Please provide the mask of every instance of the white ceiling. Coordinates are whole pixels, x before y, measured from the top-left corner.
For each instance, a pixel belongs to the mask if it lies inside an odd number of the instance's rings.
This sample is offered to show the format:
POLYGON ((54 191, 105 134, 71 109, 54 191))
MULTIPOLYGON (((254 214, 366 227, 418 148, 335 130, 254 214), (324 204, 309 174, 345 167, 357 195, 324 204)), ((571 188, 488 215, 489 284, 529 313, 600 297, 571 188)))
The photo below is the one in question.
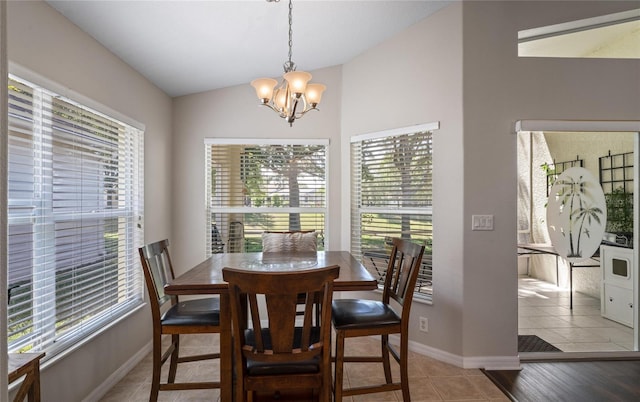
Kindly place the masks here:
MULTIPOLYGON (((288 0, 270 3, 265 0, 206 1, 180 0, 115 1, 103 0, 71 1, 67 0, 50 0, 46 2, 172 97, 247 83, 256 78, 281 76, 283 63, 288 57, 288 0)), ((342 64, 452 2, 427 0, 413 1, 382 0, 372 1, 330 1, 294 0, 293 5, 293 60, 300 70, 311 70, 342 64)))

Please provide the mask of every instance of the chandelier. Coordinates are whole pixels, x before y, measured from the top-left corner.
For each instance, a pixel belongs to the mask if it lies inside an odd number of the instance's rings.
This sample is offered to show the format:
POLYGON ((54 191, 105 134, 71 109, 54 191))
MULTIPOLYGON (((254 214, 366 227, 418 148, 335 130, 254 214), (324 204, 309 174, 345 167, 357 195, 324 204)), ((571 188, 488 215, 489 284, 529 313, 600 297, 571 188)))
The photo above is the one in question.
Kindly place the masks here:
MULTIPOLYGON (((325 85, 316 83, 308 83, 312 77, 310 73, 303 71, 296 71, 296 66, 292 59, 292 0, 289 0, 289 4, 288 23, 289 23, 288 60, 283 64, 284 72, 283 79, 278 87, 277 80, 270 78, 260 78, 252 81, 251 85, 255 88, 257 96, 261 104, 268 107, 279 114, 280 117, 285 119, 291 127, 295 120, 300 118, 310 110, 318 110, 317 106, 320 102, 322 94, 326 87, 325 85)), ((267 2, 277 2, 280 0, 267 0, 267 2)))

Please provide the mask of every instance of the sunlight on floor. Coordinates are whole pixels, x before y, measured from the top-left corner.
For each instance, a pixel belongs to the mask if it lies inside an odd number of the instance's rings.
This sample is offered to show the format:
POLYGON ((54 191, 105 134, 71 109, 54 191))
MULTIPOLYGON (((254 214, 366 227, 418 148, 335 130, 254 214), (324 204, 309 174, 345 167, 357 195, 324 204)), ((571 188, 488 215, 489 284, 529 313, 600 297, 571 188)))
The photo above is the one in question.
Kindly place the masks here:
POLYGON ((569 290, 559 288, 553 284, 522 275, 519 279, 518 297, 519 307, 519 335, 536 335, 565 352, 592 352, 615 351, 629 351, 633 349, 633 329, 601 316, 600 300, 574 291, 573 310, 569 309, 569 290))

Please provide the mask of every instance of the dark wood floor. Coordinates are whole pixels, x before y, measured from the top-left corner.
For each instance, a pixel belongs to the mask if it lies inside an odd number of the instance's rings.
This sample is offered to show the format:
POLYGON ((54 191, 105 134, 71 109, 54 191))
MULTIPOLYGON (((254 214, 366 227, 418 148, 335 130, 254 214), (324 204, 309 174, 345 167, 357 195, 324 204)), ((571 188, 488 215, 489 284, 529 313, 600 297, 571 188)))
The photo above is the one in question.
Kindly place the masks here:
POLYGON ((486 375, 514 401, 523 402, 587 402, 640 401, 640 360, 615 360, 617 361, 523 362, 521 371, 484 371, 486 375))

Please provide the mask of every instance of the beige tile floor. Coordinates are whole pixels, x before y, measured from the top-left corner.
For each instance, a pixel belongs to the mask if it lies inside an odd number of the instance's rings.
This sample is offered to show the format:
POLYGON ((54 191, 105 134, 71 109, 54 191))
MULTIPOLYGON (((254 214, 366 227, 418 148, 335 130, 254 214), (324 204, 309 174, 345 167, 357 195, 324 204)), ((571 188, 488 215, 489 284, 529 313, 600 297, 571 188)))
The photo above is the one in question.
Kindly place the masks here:
MULTIPOLYGON (((631 328, 601 317, 599 300, 580 293, 574 293, 574 309, 569 310, 569 292, 550 283, 521 275, 519 279, 519 334, 536 334, 566 352, 631 350, 633 333, 631 328)), ((409 360, 409 369, 411 394, 413 402, 434 401, 509 401, 480 370, 463 369, 411 352, 409 360)), ((148 401, 151 372, 151 355, 149 355, 129 373, 103 397, 102 402, 126 402, 148 401)), ((219 366, 217 361, 190 363, 178 369, 178 379, 189 380, 216 378, 219 366)), ((160 392, 159 402, 219 401, 218 390, 194 391, 160 392)), ((364 364, 346 365, 346 383, 357 385, 384 378, 381 368, 373 369, 364 364)), ((198 353, 217 346, 217 335, 192 335, 183 339, 183 353, 198 353)), ((345 398, 345 402, 402 401, 401 394, 394 392, 345 398)), ((348 348, 356 353, 376 352, 379 344, 370 338, 348 340, 348 348)))
POLYGON ((569 309, 569 291, 558 287, 551 283, 520 275, 518 293, 519 311, 519 335, 537 335, 565 352, 589 352, 628 351, 633 349, 633 329, 601 316, 600 300, 579 292, 574 292, 573 303, 573 310, 569 309))
MULTIPOLYGON (((413 402, 438 401, 500 401, 505 402, 510 400, 478 369, 462 369, 416 353, 411 352, 409 359, 409 369, 411 396, 413 402)), ((126 402, 148 401, 151 373, 151 355, 149 355, 103 397, 102 402, 126 402)), ((219 401, 219 390, 194 390, 192 391, 165 391, 160 393, 159 401, 172 402, 219 401)), ((217 378, 218 361, 188 363, 178 368, 178 378, 191 380, 207 378, 217 378)), ((383 380, 384 376, 381 368, 372 369, 364 363, 346 365, 346 382, 353 384, 365 384, 370 381, 383 380)), ((208 345, 217 344, 217 335, 196 335, 184 338, 182 348, 185 354, 202 351, 208 345)), ((348 339, 347 348, 355 353, 376 353, 380 343, 370 338, 348 339)), ((365 395, 344 399, 345 402, 403 401, 401 394, 396 392, 365 395)), ((305 402, 297 399, 296 402, 305 402)))

